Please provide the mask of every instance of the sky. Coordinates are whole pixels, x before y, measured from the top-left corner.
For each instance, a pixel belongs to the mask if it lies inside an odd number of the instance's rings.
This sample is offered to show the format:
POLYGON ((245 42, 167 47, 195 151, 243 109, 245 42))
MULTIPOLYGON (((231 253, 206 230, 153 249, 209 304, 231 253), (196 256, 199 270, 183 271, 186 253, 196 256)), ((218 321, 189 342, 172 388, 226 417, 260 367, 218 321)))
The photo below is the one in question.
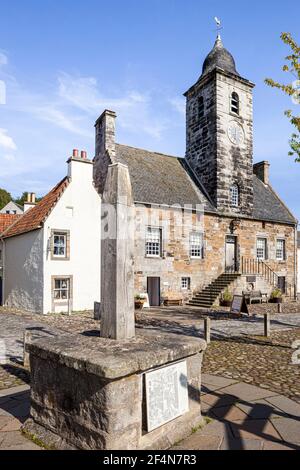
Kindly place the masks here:
POLYGON ((300 220, 300 191, 299 184, 300 166, 288 155, 289 147, 288 142, 293 129, 284 114, 284 109, 297 109, 285 95, 264 85, 264 78, 269 77, 288 82, 291 78, 280 70, 289 51, 279 38, 282 31, 290 32, 299 43, 300 2, 288 0, 284 2, 265 0, 244 3, 240 0, 209 0, 59 0, 0 0, 0 185, 16 196, 27 190, 42 196, 66 174, 66 161, 74 148, 86 150, 91 159, 94 155, 94 122, 106 107, 117 112, 117 142, 182 157, 185 153, 185 101, 183 94, 200 76, 204 59, 213 46, 216 36, 215 15, 223 21, 222 38, 224 45, 234 56, 239 73, 256 84, 254 91, 254 161, 268 160, 271 164, 271 184, 300 220))

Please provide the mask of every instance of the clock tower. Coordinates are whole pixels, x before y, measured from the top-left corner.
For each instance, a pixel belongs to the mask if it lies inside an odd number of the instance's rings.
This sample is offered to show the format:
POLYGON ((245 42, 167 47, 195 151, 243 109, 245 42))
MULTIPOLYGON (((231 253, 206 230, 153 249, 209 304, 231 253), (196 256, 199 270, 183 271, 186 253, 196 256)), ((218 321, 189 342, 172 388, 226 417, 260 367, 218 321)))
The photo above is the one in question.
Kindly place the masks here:
POLYGON ((254 84, 240 76, 236 69, 234 58, 224 47, 220 36, 218 36, 213 49, 204 61, 202 74, 196 84, 186 92, 187 105, 186 110, 187 139, 186 160, 195 173, 207 192, 218 211, 226 214, 251 216, 253 209, 253 116, 252 95, 254 84))

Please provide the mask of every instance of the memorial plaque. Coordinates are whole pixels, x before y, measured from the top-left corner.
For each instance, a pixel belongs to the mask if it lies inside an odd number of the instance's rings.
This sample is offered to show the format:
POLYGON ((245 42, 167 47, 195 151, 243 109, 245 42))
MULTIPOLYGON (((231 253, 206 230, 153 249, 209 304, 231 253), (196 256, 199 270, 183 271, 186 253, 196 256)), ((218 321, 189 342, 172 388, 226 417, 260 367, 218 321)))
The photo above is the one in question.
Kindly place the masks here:
POLYGON ((153 371, 145 374, 146 390, 147 425, 147 430, 149 432, 178 417, 189 411, 188 387, 187 374, 187 366, 186 361, 169 366, 153 371))

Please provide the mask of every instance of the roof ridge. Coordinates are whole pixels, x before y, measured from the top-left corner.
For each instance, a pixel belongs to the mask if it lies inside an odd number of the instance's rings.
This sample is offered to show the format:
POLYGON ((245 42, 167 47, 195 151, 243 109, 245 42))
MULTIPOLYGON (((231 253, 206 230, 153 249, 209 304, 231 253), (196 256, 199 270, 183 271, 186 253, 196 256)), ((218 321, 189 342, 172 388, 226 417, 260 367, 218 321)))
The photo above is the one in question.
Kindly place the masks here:
POLYGON ((7 238, 26 233, 39 229, 41 226, 49 216, 51 212, 56 205, 64 191, 68 185, 70 180, 68 176, 65 176, 62 180, 53 187, 35 206, 28 210, 11 226, 2 234, 2 238, 7 238), (56 194, 56 190, 59 193, 56 194), (61 188, 59 192, 58 189, 61 188), (53 196, 53 199, 50 197, 53 196))
POLYGON ((183 160, 184 160, 184 157, 174 156, 176 155, 171 155, 159 152, 149 150, 142 148, 131 146, 129 145, 116 143, 117 146, 122 147, 126 147, 135 150, 137 150, 161 156, 183 160))

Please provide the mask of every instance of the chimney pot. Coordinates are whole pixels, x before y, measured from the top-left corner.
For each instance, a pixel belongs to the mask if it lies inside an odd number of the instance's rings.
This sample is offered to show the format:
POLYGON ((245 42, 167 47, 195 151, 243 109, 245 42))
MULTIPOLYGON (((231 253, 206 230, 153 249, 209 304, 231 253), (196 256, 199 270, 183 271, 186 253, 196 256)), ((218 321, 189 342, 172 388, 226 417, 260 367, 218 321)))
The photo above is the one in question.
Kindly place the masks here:
POLYGON ((79 153, 78 149, 74 149, 73 152, 73 156, 74 158, 78 158, 79 154, 79 153))
POLYGON ((264 161, 254 164, 253 169, 254 173, 265 185, 269 185, 269 171, 270 165, 268 161, 264 161))
POLYGON ((81 151, 81 157, 82 159, 86 159, 87 157, 87 152, 85 151, 81 151))

